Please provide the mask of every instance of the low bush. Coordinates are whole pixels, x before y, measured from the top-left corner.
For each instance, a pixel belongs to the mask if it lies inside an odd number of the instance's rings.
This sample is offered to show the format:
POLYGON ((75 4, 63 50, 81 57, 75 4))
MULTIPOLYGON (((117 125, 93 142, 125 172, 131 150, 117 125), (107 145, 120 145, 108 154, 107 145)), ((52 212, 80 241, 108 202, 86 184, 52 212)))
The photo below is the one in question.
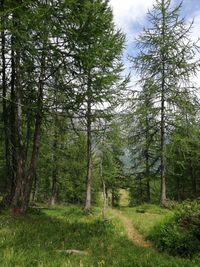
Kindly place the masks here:
POLYGON ((186 201, 178 206, 174 215, 166 217, 163 221, 154 227, 148 235, 148 239, 152 241, 159 250, 167 252, 172 255, 178 255, 184 257, 191 257, 198 254, 200 251, 200 200, 194 201, 186 201))

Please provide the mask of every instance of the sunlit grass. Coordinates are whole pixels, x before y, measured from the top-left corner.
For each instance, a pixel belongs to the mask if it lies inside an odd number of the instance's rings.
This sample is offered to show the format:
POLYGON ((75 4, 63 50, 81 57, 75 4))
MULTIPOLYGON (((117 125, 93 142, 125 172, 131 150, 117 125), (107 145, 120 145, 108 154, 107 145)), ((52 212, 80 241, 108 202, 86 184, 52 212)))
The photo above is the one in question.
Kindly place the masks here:
POLYGON ((109 213, 107 221, 102 221, 101 216, 101 209, 95 208, 92 214, 86 216, 81 208, 74 206, 57 206, 54 208, 43 208, 40 213, 30 214, 26 217, 18 218, 12 218, 8 213, 0 215, 0 266, 5 267, 80 267, 99 267, 104 266, 108 267, 112 266, 123 267, 175 267, 200 266, 199 262, 185 260, 174 258, 164 254, 161 254, 152 249, 138 247, 128 240, 124 229, 121 222, 115 218, 109 219, 109 213), (74 249, 87 252, 87 255, 70 255, 65 252, 69 249, 74 249))
POLYGON ((134 207, 129 207, 123 208, 121 209, 122 213, 126 215, 131 219, 132 219, 134 226, 138 231, 140 233, 146 236, 156 223, 159 223, 163 218, 167 216, 171 216, 173 213, 173 211, 168 210, 160 208, 159 206, 153 205, 145 204, 140 206, 134 207))

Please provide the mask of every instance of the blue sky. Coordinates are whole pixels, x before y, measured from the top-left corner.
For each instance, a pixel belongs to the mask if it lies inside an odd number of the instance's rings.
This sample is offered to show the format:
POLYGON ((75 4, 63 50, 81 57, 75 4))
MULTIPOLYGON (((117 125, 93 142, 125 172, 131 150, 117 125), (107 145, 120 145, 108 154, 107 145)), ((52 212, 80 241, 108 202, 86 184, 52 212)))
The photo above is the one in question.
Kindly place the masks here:
MULTIPOLYGON (((146 15, 148 11, 152 9, 152 7, 156 0, 109 0, 112 7, 114 15, 114 20, 117 27, 121 29, 125 33, 127 37, 127 41, 125 55, 124 55, 126 59, 127 55, 128 54, 133 56, 135 49, 133 44, 135 39, 142 30, 144 26, 148 26, 147 16, 146 15)), ((181 13, 181 17, 184 17, 189 23, 194 17, 194 23, 193 28, 191 33, 191 37, 195 42, 200 36, 200 0, 182 0, 183 4, 181 13)), ((173 6, 178 4, 182 1, 176 0, 171 0, 173 6)), ((195 80, 200 85, 200 74, 195 80)), ((128 70, 130 64, 125 59, 126 66, 128 70)))

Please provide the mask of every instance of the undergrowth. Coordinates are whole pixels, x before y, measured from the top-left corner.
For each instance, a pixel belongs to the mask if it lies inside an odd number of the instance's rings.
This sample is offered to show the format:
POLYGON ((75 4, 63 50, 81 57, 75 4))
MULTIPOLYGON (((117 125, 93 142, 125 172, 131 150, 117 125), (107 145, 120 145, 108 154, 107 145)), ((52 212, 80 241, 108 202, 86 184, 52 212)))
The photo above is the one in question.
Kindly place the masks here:
POLYGON ((179 205, 175 213, 171 216, 165 217, 163 221, 155 226, 149 233, 148 237, 155 245, 159 250, 164 251, 172 255, 179 255, 183 257, 190 257, 197 256, 200 252, 200 201, 186 201, 179 205))

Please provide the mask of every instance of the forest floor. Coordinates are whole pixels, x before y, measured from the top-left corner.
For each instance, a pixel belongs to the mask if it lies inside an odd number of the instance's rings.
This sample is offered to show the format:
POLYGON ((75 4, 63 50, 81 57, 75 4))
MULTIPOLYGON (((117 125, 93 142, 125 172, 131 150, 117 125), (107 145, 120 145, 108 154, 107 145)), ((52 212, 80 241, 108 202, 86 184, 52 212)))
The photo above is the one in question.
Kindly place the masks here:
POLYGON ((142 214, 137 212, 137 208, 128 208, 124 207, 118 210, 107 209, 107 220, 103 222, 100 208, 94 208, 93 213, 87 216, 79 206, 57 206, 53 208, 49 207, 40 207, 32 209, 26 217, 19 217, 13 218, 9 211, 0 213, 0 266, 5 267, 108 267, 200 267, 200 263, 199 259, 183 259, 158 252, 154 248, 146 246, 144 239, 141 235, 145 236, 154 224, 166 216, 169 212, 163 212, 159 207, 153 206, 142 207, 147 210, 142 214), (134 238, 130 237, 137 235, 138 239, 134 238), (138 230, 140 235, 136 234, 138 230))
POLYGON ((132 220, 127 217, 121 213, 122 212, 116 209, 112 209, 111 212, 114 216, 118 217, 122 222, 125 229, 126 230, 128 239, 132 241, 137 245, 143 247, 152 247, 152 244, 144 239, 143 235, 142 235, 138 233, 133 225, 132 220))

